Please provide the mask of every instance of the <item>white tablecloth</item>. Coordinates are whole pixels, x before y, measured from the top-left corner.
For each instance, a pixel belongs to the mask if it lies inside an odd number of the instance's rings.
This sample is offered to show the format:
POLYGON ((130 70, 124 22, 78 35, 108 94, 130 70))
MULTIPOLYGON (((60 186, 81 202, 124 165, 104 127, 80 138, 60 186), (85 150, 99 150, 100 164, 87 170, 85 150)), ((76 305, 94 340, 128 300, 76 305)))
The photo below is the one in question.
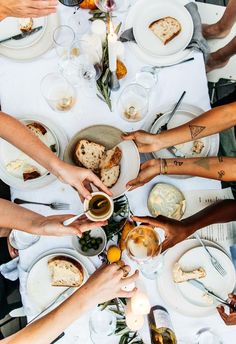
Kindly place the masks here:
MULTIPOLYGON (((116 126, 126 131, 139 128, 143 123, 130 124, 122 120, 116 112, 111 113, 105 104, 97 98, 85 98, 78 90, 78 99, 75 107, 70 114, 57 114, 49 108, 40 93, 40 80, 49 72, 57 71, 57 57, 53 48, 43 56, 27 63, 19 62, 0 57, 0 97, 2 110, 17 117, 22 117, 26 115, 38 115, 47 117, 57 125, 63 128, 69 138, 83 127, 95 124, 108 124, 116 126)), ((150 103, 150 113, 173 105, 185 89, 186 93, 185 102, 208 110, 210 106, 208 94, 207 82, 202 54, 195 51, 193 55, 195 60, 189 63, 165 69, 160 72, 158 82, 150 103)), ((176 179, 165 176, 159 176, 143 187, 128 194, 132 210, 136 215, 143 215, 148 214, 146 203, 148 192, 157 181, 168 181, 184 190, 201 189, 216 189, 221 187, 219 182, 202 178, 176 179)), ((200 319, 185 317, 169 309, 176 332, 178 338, 186 337, 190 339, 199 328, 209 326, 218 331, 224 339, 224 344, 232 344, 233 332, 235 335, 235 328, 226 327, 218 315, 200 319)), ((21 191, 12 189, 12 198, 17 197, 37 201, 65 201, 71 204, 71 212, 75 213, 82 209, 77 193, 70 187, 57 181, 50 185, 37 191, 21 191)), ((29 304, 26 292, 26 276, 24 272, 32 261, 42 253, 52 248, 61 247, 72 247, 70 238, 57 238, 43 237, 40 241, 30 248, 20 252, 20 278, 22 295, 25 306, 29 304)), ((69 328, 66 332, 66 336, 60 340, 60 343, 75 343, 77 335, 80 343, 90 343, 88 327, 88 315, 85 315, 69 328)), ((136 73, 144 63, 136 58, 127 47, 126 52, 126 63, 128 70, 128 76, 122 83, 122 87, 134 79, 136 73)), ((158 294, 155 282, 144 280, 152 304, 164 304, 158 294)), ((66 23, 73 10, 60 5, 61 22, 66 23)), ((57 213, 45 207, 31 205, 29 208, 45 215, 57 213)), ((142 332, 146 343, 149 343, 147 327, 142 332)), ((117 94, 113 94, 113 104, 116 104, 117 94)), ((114 338, 114 343, 118 342, 114 338)))

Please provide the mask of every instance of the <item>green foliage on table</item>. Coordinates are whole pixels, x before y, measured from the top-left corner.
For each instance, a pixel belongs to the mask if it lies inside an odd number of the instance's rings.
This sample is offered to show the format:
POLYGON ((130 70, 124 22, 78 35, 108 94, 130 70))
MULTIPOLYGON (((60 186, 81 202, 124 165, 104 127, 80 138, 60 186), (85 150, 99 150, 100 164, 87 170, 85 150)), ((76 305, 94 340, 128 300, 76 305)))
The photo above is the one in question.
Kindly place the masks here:
POLYGON ((127 327, 125 317, 125 310, 126 300, 121 298, 117 298, 107 302, 100 305, 101 310, 107 309, 112 312, 115 313, 117 319, 116 326, 115 335, 120 336, 119 344, 144 344, 143 340, 142 340, 137 332, 132 331, 127 327))

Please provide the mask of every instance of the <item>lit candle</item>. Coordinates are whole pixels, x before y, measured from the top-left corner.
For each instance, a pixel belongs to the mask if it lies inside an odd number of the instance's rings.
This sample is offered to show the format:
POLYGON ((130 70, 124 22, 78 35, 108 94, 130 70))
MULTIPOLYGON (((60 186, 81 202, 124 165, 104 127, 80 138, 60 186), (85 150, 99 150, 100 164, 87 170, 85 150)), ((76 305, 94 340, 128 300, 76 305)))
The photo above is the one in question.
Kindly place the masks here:
POLYGON ((124 44, 122 42, 118 41, 117 40, 116 47, 117 59, 122 60, 123 60, 125 51, 124 44))
POLYGON ((116 72, 117 66, 117 51, 116 46, 117 40, 117 36, 114 31, 113 28, 111 20, 110 21, 110 31, 108 35, 108 46, 109 64, 109 68, 111 72, 116 72))
POLYGON ((126 323, 128 328, 132 331, 137 331, 141 329, 143 327, 144 323, 144 317, 143 315, 139 315, 132 313, 131 306, 131 301, 129 300, 127 300, 127 305, 125 311, 126 323))
POLYGON ((104 21, 98 19, 98 20, 93 21, 91 25, 91 32, 94 34, 98 35, 100 37, 102 44, 105 42, 106 38, 106 23, 105 25, 104 21))
POLYGON ((144 315, 149 313, 151 308, 151 306, 148 298, 147 295, 139 290, 137 290, 131 299, 131 309, 134 314, 140 315, 144 315))

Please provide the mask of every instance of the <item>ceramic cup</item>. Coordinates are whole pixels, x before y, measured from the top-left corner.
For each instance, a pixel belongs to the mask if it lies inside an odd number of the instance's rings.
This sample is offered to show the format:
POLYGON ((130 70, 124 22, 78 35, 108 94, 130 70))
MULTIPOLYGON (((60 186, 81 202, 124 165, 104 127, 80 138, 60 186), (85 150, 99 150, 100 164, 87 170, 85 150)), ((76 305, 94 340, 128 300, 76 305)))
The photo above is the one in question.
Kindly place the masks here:
POLYGON ((84 203, 84 212, 86 212, 86 215, 89 220, 94 221, 103 221, 107 220, 112 216, 114 209, 114 204, 112 199, 106 193, 98 191, 99 192, 94 192, 90 195, 92 195, 92 199, 90 200, 85 200, 84 203), (101 215, 97 215, 93 214, 92 210, 88 211, 86 211, 90 208, 91 204, 92 201, 94 197, 98 197, 96 196, 101 196, 102 198, 106 198, 106 199, 109 203, 109 207, 108 211, 101 215))

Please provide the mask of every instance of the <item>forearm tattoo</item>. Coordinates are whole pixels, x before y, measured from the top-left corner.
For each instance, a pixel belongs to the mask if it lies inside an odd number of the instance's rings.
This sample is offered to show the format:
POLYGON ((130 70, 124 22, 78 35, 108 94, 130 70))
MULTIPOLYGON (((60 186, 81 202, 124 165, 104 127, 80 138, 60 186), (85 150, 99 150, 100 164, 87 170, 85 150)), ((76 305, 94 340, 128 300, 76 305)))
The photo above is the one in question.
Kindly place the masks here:
POLYGON ((192 140, 193 139, 194 139, 207 127, 203 126, 193 125, 189 125, 190 132, 192 140))
POLYGON ((182 166, 184 162, 178 161, 179 160, 174 160, 174 165, 177 166, 182 166))
POLYGON ((225 174, 225 171, 224 170, 220 170, 219 172, 218 170, 218 176, 220 180, 222 179, 225 174))
POLYGON ((205 169, 205 170, 209 170, 210 168, 209 159, 205 157, 201 158, 197 160, 195 160, 193 164, 197 165, 205 169))
POLYGON ((223 160, 223 159, 222 155, 221 157, 220 155, 218 158, 219 163, 225 162, 223 160))

